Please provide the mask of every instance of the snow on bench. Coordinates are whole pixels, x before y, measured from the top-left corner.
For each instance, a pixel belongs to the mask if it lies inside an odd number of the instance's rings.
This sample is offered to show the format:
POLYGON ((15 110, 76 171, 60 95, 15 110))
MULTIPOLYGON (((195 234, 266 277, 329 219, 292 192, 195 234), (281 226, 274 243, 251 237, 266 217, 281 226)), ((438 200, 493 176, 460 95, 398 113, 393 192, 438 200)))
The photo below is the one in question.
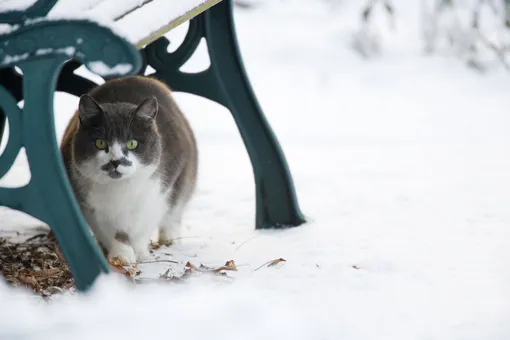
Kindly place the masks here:
MULTIPOLYGON (((88 19, 109 27, 117 34, 125 38, 139 48, 152 42, 173 28, 194 17, 222 0, 83 0, 79 1, 73 0, 59 0, 48 14, 47 18, 65 18, 88 19)), ((25 4, 31 0, 22 0, 25 4)))

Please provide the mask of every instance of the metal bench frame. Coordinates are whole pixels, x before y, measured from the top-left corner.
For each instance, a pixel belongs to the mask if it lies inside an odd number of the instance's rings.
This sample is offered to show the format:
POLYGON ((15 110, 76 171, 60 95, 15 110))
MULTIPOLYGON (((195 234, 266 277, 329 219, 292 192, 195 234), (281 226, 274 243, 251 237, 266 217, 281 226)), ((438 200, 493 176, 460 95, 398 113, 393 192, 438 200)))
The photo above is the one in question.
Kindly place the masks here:
POLYGON ((21 148, 25 147, 31 173, 30 184, 20 188, 0 188, 0 204, 24 212, 41 220, 50 226, 73 273, 78 290, 86 290, 101 272, 108 272, 108 266, 88 228, 74 197, 65 172, 55 135, 53 111, 53 98, 55 89, 79 96, 96 86, 94 82, 73 73, 80 65, 99 60, 111 66, 121 63, 132 65, 131 74, 144 74, 148 64, 156 71, 151 75, 163 81, 175 91, 191 93, 213 100, 229 109, 239 129, 252 163, 256 188, 256 215, 255 224, 257 229, 297 226, 305 222, 297 201, 292 179, 285 158, 277 140, 264 116, 251 87, 240 56, 233 19, 233 4, 231 0, 222 1, 192 19, 184 41, 174 53, 167 53, 168 39, 161 37, 140 50, 108 29, 87 21, 77 20, 41 21, 32 24, 22 25, 26 18, 45 17, 57 0, 40 0, 24 12, 0 13, 0 22, 20 25, 19 29, 7 35, 0 36, 0 99, 0 141, 7 116, 10 129, 10 136, 6 149, 0 156, 0 179, 10 169, 21 148), (178 70, 194 53, 202 38, 206 38, 211 65, 207 70, 192 75, 178 70), (37 49, 52 47, 52 52, 41 54, 37 49), (22 100, 26 101, 23 109, 18 108, 17 103, 22 100), (64 48, 70 46, 75 49, 72 55, 64 48), (13 66, 18 66, 24 75, 17 73, 13 66))

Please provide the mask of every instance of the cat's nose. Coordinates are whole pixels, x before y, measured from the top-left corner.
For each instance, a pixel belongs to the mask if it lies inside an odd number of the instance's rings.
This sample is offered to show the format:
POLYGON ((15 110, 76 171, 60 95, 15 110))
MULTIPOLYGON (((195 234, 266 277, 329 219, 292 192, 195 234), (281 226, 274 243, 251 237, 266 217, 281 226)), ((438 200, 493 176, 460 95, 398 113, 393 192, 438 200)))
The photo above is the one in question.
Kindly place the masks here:
POLYGON ((120 165, 120 161, 118 160, 111 160, 110 162, 114 168, 116 168, 120 165))

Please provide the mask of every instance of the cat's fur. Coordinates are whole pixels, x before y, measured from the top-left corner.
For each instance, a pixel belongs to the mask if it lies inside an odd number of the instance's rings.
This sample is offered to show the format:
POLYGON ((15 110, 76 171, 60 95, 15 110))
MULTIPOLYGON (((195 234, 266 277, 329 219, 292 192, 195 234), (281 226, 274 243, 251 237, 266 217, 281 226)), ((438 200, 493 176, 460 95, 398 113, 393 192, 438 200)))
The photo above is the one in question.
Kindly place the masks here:
POLYGON ((176 237, 181 221, 183 211, 195 188, 197 173, 198 159, 196 142, 191 127, 173 99, 170 91, 163 83, 147 77, 135 76, 107 81, 80 98, 79 107, 67 127, 61 146, 62 155, 72 187, 86 219, 99 242, 107 250, 109 258, 117 257, 125 263, 148 260, 149 254, 148 245, 153 234, 159 227, 159 242, 168 244, 176 237), (138 140, 138 147, 130 152, 125 144, 132 139, 138 140), (107 143, 106 149, 100 151, 95 144, 97 139, 104 139, 107 143))

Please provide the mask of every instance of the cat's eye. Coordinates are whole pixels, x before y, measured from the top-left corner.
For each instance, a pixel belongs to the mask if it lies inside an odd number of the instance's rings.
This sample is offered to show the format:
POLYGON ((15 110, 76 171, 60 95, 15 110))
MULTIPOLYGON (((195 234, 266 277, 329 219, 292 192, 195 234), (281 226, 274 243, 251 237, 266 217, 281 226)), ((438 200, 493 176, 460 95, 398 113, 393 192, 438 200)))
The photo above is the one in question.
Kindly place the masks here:
POLYGON ((134 140, 129 140, 126 145, 129 150, 133 150, 137 148, 138 144, 138 141, 134 140))
POLYGON ((95 145, 98 149, 102 150, 106 148, 107 144, 105 140, 103 139, 98 139, 95 141, 95 145))

